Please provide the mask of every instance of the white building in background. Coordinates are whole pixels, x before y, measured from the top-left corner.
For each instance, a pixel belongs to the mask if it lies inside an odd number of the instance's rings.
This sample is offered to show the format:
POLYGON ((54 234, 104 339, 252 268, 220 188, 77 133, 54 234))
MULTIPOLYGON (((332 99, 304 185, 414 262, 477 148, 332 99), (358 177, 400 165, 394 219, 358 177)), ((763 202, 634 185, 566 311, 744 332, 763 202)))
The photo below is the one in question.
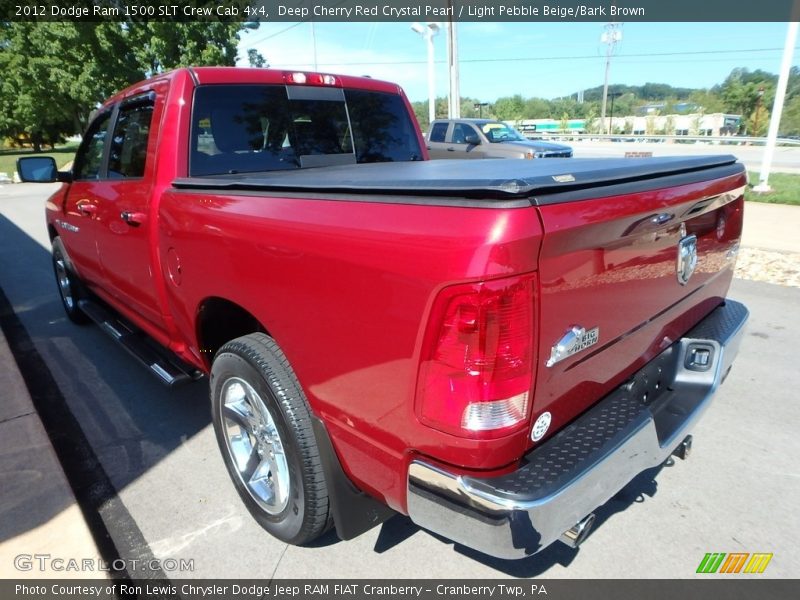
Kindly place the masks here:
MULTIPOLYGON (((613 116, 611 131, 615 134, 644 135, 678 135, 709 136, 732 135, 738 133, 741 122, 741 115, 718 113, 708 114, 694 113, 663 115, 651 114, 639 116, 613 116)), ((594 120, 593 127, 588 127, 585 119, 570 119, 566 121, 553 119, 529 119, 518 121, 515 126, 528 137, 539 137, 550 134, 554 135, 577 134, 603 131, 599 118, 594 120)), ((610 118, 606 117, 606 128, 610 118)))
POLYGON ((694 113, 692 114, 654 115, 640 116, 614 117, 611 129, 612 133, 628 133, 634 135, 658 134, 673 135, 710 136, 732 135, 738 133, 741 122, 741 115, 718 113, 707 114, 694 113))

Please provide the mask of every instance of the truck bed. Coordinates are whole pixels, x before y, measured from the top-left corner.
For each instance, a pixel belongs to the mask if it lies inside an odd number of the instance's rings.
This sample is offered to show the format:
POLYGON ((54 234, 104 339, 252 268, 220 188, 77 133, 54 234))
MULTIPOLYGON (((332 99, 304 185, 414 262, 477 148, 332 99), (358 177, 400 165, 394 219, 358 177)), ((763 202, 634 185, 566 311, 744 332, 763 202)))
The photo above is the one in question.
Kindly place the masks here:
POLYGON ((240 191, 278 191, 292 193, 329 194, 356 194, 358 202, 368 200, 365 195, 383 194, 404 197, 407 202, 438 202, 430 197, 451 198, 455 197, 478 201, 499 201, 507 209, 509 201, 522 200, 521 205, 542 205, 644 191, 723 177, 743 172, 744 168, 732 155, 711 156, 603 159, 578 159, 517 161, 495 160, 474 161, 468 160, 427 161, 343 165, 291 170, 183 178, 175 179, 173 186, 180 189, 202 189, 223 192, 240 191))

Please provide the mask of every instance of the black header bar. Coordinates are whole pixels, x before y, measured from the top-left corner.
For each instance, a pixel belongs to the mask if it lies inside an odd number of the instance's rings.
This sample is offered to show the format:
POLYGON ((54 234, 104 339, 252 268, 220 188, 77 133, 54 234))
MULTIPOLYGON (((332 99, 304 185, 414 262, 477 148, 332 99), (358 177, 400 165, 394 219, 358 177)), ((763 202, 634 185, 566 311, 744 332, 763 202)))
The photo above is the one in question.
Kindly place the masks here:
POLYGON ((713 580, 566 580, 562 579, 474 580, 332 580, 136 580, 128 582, 78 579, 0 580, 0 596, 4 599, 69 600, 137 598, 143 600, 170 598, 189 600, 411 600, 505 600, 520 598, 550 600, 644 600, 704 600, 711 597, 720 600, 782 600, 796 595, 798 580, 767 580, 729 576, 713 580))
POLYGON ((300 21, 335 22, 349 21, 372 22, 454 21, 463 22, 606 22, 613 21, 636 22, 784 22, 800 20, 800 0, 768 0, 764 2, 734 2, 726 0, 430 0, 426 2, 410 0, 90 0, 4 0, 0 9, 0 21, 75 21, 79 22, 136 21, 296 22, 300 21))

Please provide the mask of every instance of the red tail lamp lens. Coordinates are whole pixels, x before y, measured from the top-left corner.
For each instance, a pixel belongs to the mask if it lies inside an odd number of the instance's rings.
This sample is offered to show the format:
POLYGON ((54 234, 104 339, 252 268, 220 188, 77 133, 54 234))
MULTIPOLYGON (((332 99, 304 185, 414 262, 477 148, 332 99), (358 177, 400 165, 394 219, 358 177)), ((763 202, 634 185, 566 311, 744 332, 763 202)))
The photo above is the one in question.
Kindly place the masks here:
POLYGON ((533 372, 534 308, 534 275, 451 287, 441 291, 435 302, 423 351, 417 391, 417 411, 422 422, 436 429, 463 437, 482 438, 500 437, 524 427, 528 419, 533 372))

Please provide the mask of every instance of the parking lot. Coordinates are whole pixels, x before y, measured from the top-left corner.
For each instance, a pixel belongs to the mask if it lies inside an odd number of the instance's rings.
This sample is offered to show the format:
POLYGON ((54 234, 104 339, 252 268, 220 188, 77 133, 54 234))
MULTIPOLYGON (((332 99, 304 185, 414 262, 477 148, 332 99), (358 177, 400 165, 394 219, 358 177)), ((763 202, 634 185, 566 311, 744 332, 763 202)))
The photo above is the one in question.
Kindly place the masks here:
MULTIPOLYGON (((733 154, 751 171, 760 172, 764 150, 764 146, 705 143, 655 143, 647 142, 621 143, 603 140, 582 139, 574 142, 570 141, 562 142, 573 146, 574 156, 578 158, 621 157, 627 152, 650 152, 654 156, 693 155, 706 154, 710 155, 733 154)), ((772 163, 772 172, 796 173, 800 172, 800 146, 777 146, 775 150, 772 163)))
MULTIPOLYGON (((202 578, 483 578, 514 577, 605 578, 691 578, 707 552, 763 552, 775 554, 762 577, 796 577, 800 571, 800 482, 797 390, 800 386, 795 347, 800 324, 800 289, 736 279, 730 295, 750 307, 751 318, 738 361, 694 434, 694 450, 689 460, 642 474, 600 510, 594 531, 578 552, 558 543, 536 556, 520 561, 495 560, 426 532, 401 514, 354 540, 342 542, 331 532, 312 547, 290 547, 265 534, 248 515, 231 485, 216 446, 210 422, 205 379, 170 392, 94 326, 78 327, 64 317, 53 277, 43 213, 43 201, 53 186, 0 185, 0 286, 32 346, 26 349, 27 367, 40 369, 37 379, 47 398, 49 418, 63 421, 64 433, 82 453, 74 467, 91 479, 80 483, 93 491, 100 522, 89 522, 89 528, 105 527, 120 558, 181 559, 193 568, 166 576, 202 578)), ((20 414, 10 418, 7 409, 24 390, 3 388, 0 425, 0 558, 31 551, 29 533, 69 514, 80 520, 54 482, 41 474, 37 461, 28 461, 23 475, 7 466, 26 460, 1 442, 17 430, 20 414)), ((13 564, 1 563, 0 577, 18 576, 13 564)))

